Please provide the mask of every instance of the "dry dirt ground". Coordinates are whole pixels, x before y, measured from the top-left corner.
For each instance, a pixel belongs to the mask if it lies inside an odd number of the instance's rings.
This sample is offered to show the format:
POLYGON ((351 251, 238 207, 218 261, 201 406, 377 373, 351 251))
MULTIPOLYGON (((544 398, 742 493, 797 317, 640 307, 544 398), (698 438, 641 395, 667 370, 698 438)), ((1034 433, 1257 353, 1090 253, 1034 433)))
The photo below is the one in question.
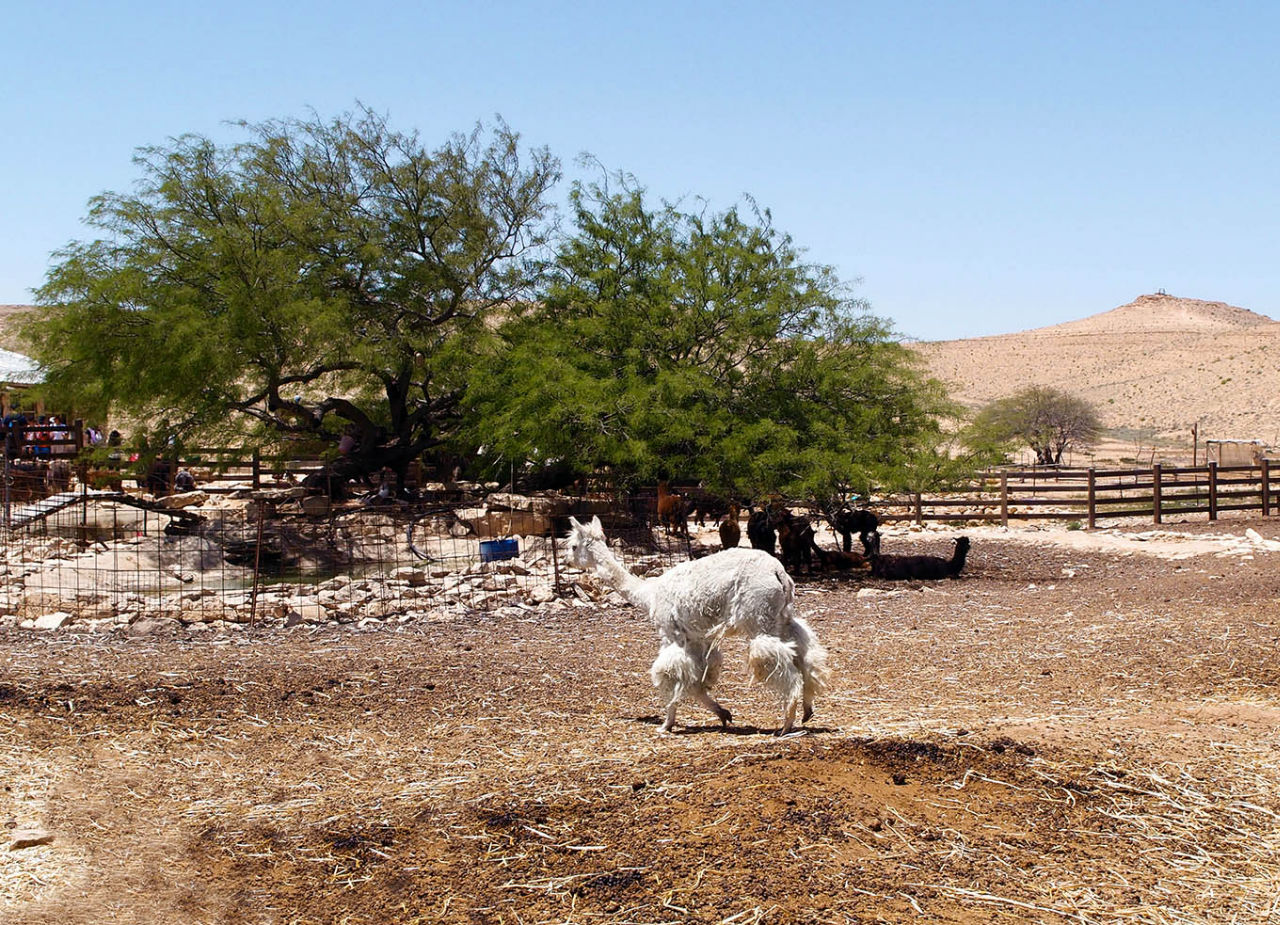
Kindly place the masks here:
MULTIPOLYGON (((112 638, 9 632, 0 639, 0 920, 9 923, 244 923, 1261 922, 1280 913, 1280 552, 1178 559, 982 536, 960 581, 893 586, 864 579, 802 581, 800 605, 830 650, 834 681, 805 734, 774 739, 775 707, 744 679, 741 643, 729 646, 721 695, 736 717, 724 731, 696 707, 684 706, 678 735, 656 736, 657 705, 645 671, 656 650, 652 629, 631 609, 567 611, 381 627, 246 632, 217 640, 112 638), (36 826, 53 838, 46 845, 11 849, 12 832, 36 826)), ((1172 533, 1257 533, 1280 540, 1280 519, 1165 526, 1172 533)), ((930 534, 911 542, 940 553, 951 544, 930 534)))

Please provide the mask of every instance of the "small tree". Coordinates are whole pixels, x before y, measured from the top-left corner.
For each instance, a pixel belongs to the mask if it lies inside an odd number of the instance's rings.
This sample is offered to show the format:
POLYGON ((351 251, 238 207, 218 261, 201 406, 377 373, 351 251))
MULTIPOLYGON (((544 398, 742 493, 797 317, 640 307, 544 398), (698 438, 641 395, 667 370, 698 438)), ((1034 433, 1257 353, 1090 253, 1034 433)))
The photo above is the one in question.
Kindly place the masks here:
POLYGON ((1035 386, 990 403, 979 412, 966 434, 966 444, 975 449, 989 449, 994 446, 1029 445, 1039 465, 1060 465, 1065 451, 1092 445, 1103 430, 1096 408, 1083 399, 1052 387, 1035 386))

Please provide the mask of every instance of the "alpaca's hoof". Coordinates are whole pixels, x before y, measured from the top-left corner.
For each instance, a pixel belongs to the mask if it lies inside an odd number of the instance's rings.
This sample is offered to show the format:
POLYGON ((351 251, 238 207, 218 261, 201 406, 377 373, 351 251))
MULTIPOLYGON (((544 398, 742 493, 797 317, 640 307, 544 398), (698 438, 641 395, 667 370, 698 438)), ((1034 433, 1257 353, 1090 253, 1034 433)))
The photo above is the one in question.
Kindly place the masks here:
POLYGON ((672 728, 669 724, 663 724, 658 727, 657 732, 658 735, 664 735, 670 733, 672 728))
POLYGON ((803 711, 802 724, 807 723, 812 716, 814 711, 812 707, 806 706, 803 711))
POLYGON ((722 725, 722 728, 726 728, 731 721, 732 723, 732 715, 730 711, 722 708, 718 713, 718 716, 722 725))

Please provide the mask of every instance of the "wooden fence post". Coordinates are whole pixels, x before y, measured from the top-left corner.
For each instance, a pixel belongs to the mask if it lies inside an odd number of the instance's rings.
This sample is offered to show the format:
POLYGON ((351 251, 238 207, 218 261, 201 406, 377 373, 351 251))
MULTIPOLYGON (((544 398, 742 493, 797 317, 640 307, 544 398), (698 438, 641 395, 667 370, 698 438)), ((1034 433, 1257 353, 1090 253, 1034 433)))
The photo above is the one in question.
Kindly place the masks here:
POLYGON ((1002 472, 1000 478, 1001 506, 1001 520, 1002 526, 1007 528, 1009 516, 1008 503, 1008 477, 1007 472, 1002 472))
POLYGON ((1153 522, 1158 525, 1162 523, 1162 488, 1161 484, 1162 468, 1162 464, 1156 463, 1152 465, 1153 517, 1153 522))
POLYGON ((1091 466, 1088 471, 1087 508, 1087 527, 1092 530, 1095 527, 1096 517, 1096 470, 1091 466))
POLYGON ((1218 517, 1218 499, 1217 495, 1218 489, 1218 463, 1213 461, 1208 462, 1209 516, 1209 521, 1216 521, 1218 517))
POLYGON ((1261 494, 1262 514, 1265 517, 1270 515, 1271 502, 1270 491, 1270 470, 1269 459, 1265 457, 1260 460, 1261 474, 1261 494))
POLYGON ((261 489, 261 456, 259 447, 254 447, 252 451, 251 463, 252 477, 252 484, 255 491, 261 489))
POLYGON ((916 491, 915 496, 915 521, 917 525, 922 525, 923 521, 922 506, 922 493, 916 491))

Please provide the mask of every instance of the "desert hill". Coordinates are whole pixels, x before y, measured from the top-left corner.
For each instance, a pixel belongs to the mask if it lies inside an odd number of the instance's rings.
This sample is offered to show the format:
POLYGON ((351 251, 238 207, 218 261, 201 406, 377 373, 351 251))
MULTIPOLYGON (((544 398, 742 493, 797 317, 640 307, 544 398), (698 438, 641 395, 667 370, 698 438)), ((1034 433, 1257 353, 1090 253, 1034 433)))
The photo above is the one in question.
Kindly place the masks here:
POLYGON ((0 304, 0 347, 11 350, 22 352, 22 347, 16 335, 16 330, 22 314, 33 309, 32 305, 14 305, 0 304))
POLYGON ((914 345, 932 374, 951 385, 953 397, 972 409, 1031 385, 1055 386, 1096 404, 1112 439, 1111 456, 1129 444, 1129 454, 1139 458, 1160 445, 1174 459, 1183 447, 1189 462, 1192 426, 1198 424, 1201 439, 1257 439, 1280 446, 1280 323, 1251 311, 1223 303, 1158 295, 1144 295, 1129 304, 1076 321, 1011 334, 914 345))

